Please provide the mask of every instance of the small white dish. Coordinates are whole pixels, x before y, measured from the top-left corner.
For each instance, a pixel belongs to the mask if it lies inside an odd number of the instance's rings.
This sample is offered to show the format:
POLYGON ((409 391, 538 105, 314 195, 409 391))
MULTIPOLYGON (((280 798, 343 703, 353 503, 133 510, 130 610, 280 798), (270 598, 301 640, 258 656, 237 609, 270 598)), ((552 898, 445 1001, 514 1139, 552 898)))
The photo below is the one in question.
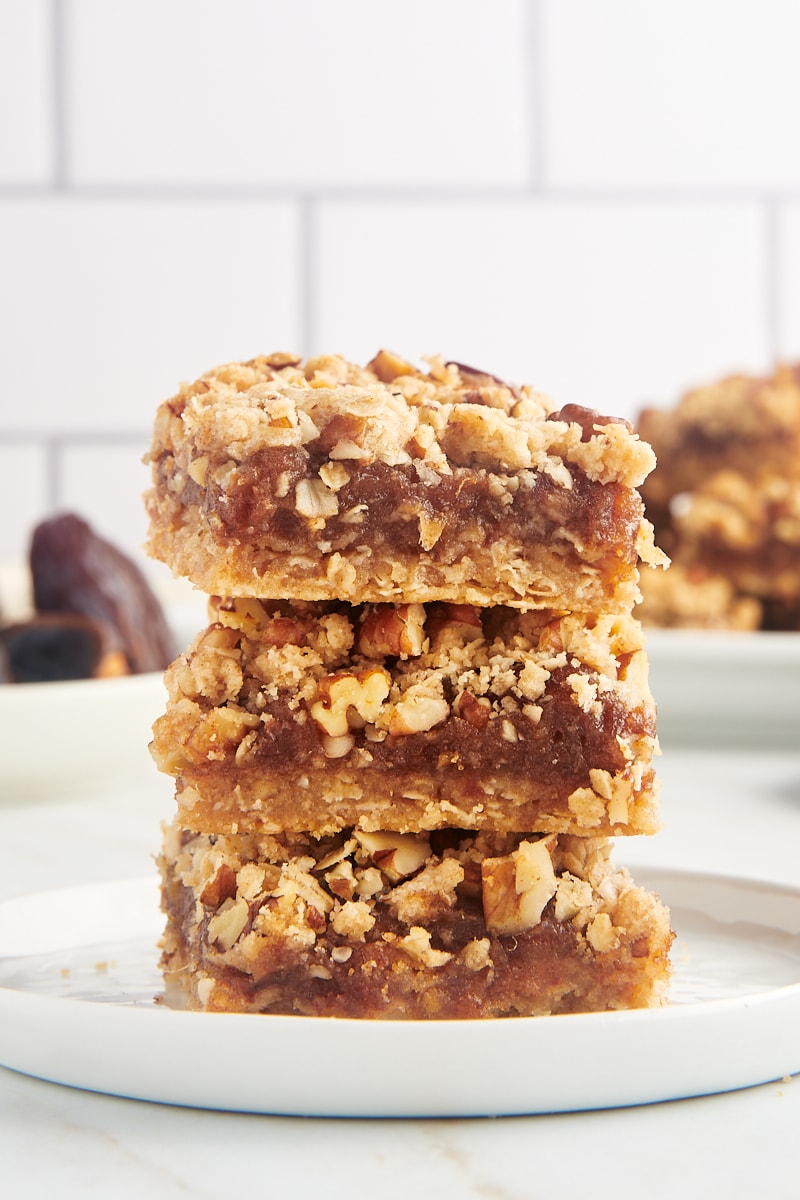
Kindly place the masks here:
POLYGON ((735 745, 762 748, 797 748, 800 744, 800 633, 667 630, 647 629, 646 644, 650 665, 650 683, 658 708, 658 727, 661 744, 705 747, 735 745))
POLYGON ((4 745, 0 757, 0 798, 7 801, 35 796, 73 795, 77 792, 142 781, 156 770, 148 751, 153 722, 166 706, 166 692, 160 672, 108 679, 10 685, 0 687, 0 726, 4 745))
MULTIPOLYGON (((148 751, 153 721, 165 710, 166 694, 161 671, 106 679, 0 685, 0 802, 22 798, 66 794, 146 780, 156 772, 148 751)), ((150 581, 162 605, 174 637, 176 653, 185 647, 206 623, 206 599, 185 582, 159 576, 150 581)), ((13 564, 0 567, 0 592, 5 620, 20 619, 30 610, 25 566, 13 564)))
POLYGON ((292 1115, 404 1117, 452 1117, 525 1114, 627 1106, 731 1090, 778 1079, 800 1071, 800 890, 756 881, 651 868, 638 871, 637 881, 657 891, 671 907, 676 936, 671 1004, 654 1010, 482 1021, 369 1021, 177 1012, 154 1003, 160 988, 156 945, 163 923, 155 878, 89 885, 13 898, 0 904, 0 1064, 57 1083, 122 1096, 192 1107, 292 1115))

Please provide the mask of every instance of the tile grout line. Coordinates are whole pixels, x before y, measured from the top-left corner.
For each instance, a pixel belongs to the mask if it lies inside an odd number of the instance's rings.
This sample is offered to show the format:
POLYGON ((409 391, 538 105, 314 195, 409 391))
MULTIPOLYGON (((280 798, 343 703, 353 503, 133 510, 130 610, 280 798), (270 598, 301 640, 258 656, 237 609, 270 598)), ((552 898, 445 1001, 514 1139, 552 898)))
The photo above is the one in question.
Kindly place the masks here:
POLYGON ((780 216, 778 202, 775 196, 765 199, 763 207, 764 235, 764 303, 766 348, 769 360, 772 364, 777 363, 780 353, 780 314, 779 273, 781 230, 780 216))
POLYGON ((299 351, 305 359, 315 352, 316 340, 316 309, 314 295, 314 281, 316 273, 317 244, 316 231, 317 206, 314 198, 309 195, 303 195, 298 202, 299 220, 298 259, 298 300, 300 335, 300 344, 299 351))
POLYGON ((108 430, 104 431, 78 430, 44 431, 39 428, 18 427, 10 429, 3 429, 0 435, 4 442, 15 444, 31 442, 41 446, 51 444, 60 451, 80 447, 127 446, 148 445, 153 431, 120 431, 108 430))
MULTIPOLYGON (((430 204, 519 203, 532 202, 574 204, 630 204, 675 206, 764 204, 769 201, 795 203, 800 202, 800 185, 776 190, 766 187, 743 188, 739 186, 621 186, 475 185, 341 185, 329 185, 313 189, 287 184, 218 185, 190 184, 184 186, 148 184, 71 184, 65 180, 58 190, 58 201, 102 200, 113 202, 263 203, 268 202, 316 205, 320 203, 430 204)), ((54 185, 0 184, 0 199, 28 199, 54 197, 54 185)))
POLYGON ((137 458, 141 457, 143 447, 149 444, 149 438, 120 435, 108 435, 54 434, 40 431, 16 431, 10 434, 4 432, 1 439, 4 446, 12 447, 21 443, 29 444, 41 457, 43 468, 43 489, 42 496, 46 513, 53 514, 62 511, 65 505, 64 476, 66 452, 71 449, 96 449, 103 446, 130 447, 137 458))
POLYGON ((545 56, 543 50, 543 18, 540 0, 532 0, 524 9, 526 62, 528 77, 527 97, 528 101, 529 135, 528 150, 531 185, 537 190, 545 187, 547 161, 545 132, 547 124, 544 97, 544 83, 543 76, 545 56))
POLYGON ((65 29, 66 21, 65 0, 50 0, 51 26, 52 107, 53 155, 53 178, 52 187, 60 193, 68 188, 68 152, 66 121, 66 46, 65 29))
POLYGON ((42 440, 42 447, 45 463, 45 498, 47 510, 52 513, 57 511, 61 503, 62 485, 62 468, 61 447, 56 437, 48 436, 42 440))

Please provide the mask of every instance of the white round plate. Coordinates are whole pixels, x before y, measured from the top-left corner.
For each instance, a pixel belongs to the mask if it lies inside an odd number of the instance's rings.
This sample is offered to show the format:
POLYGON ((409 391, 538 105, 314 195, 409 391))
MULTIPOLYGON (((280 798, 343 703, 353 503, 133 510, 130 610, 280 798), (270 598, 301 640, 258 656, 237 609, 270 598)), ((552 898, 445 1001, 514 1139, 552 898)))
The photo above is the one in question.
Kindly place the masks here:
POLYGON ((160 988, 155 944, 161 929, 157 884, 151 879, 83 886, 16 898, 0 904, 0 1063, 26 1074, 94 1091, 185 1106, 290 1115, 404 1117, 449 1117, 524 1114, 624 1106, 725 1091, 782 1078, 800 1070, 800 890, 732 878, 648 869, 638 878, 671 905, 676 936, 671 1004, 656 1010, 484 1021, 388 1022, 175 1012, 153 1002, 160 988))

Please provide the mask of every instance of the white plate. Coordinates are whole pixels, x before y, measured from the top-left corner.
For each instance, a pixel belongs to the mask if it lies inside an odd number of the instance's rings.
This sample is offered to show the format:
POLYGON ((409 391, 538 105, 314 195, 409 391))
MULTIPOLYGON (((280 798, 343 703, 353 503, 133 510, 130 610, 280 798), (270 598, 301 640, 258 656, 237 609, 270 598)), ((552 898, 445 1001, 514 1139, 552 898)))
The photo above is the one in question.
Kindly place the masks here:
POLYGON ((646 642, 650 666, 650 684, 658 706, 659 737, 665 746, 684 745, 692 746, 737 745, 780 748, 800 746, 800 633, 745 633, 648 629, 646 642))
POLYGON ((148 879, 79 887, 13 899, 0 904, 0 1062, 23 1073, 89 1090, 185 1106, 292 1115, 414 1117, 505 1115, 624 1106, 725 1091, 782 1078, 800 1070, 800 890, 723 877, 649 869, 638 874, 671 905, 677 935, 672 1003, 664 1009, 555 1017, 453 1022, 386 1022, 174 1012, 153 1003, 159 988, 155 943, 161 928, 155 881, 148 879))

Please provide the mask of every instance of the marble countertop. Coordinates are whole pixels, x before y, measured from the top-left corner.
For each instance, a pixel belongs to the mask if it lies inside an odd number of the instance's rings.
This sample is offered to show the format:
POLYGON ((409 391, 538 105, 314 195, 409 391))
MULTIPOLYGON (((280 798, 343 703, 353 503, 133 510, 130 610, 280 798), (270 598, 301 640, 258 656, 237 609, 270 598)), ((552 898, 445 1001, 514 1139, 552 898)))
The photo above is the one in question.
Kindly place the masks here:
MULTIPOLYGON (((729 1197, 796 1197, 796 1132, 800 1124, 800 1076, 725 1094, 616 1110, 508 1118, 456 1120, 348 1120, 258 1116, 176 1108, 78 1091, 0 1069, 0 1162, 8 1195, 150 1197, 154 1200, 191 1196, 213 1200, 243 1188, 274 1196, 287 1186, 300 1195, 318 1191, 327 1200, 349 1200, 364 1190, 389 1199, 408 1195, 509 1200, 549 1200, 579 1188, 595 1200, 641 1195, 652 1199, 706 1197, 712 1187, 729 1197)), ((661 762, 664 828, 657 837, 618 842, 615 859, 632 865, 676 866, 800 885, 800 749, 703 751, 667 747, 661 762)), ((141 876, 151 871, 161 821, 172 812, 169 782, 156 777, 136 788, 15 799, 0 794, 0 899, 70 884, 141 876)), ((341 1064, 320 1063, 322 1078, 342 1068, 341 1064)))

